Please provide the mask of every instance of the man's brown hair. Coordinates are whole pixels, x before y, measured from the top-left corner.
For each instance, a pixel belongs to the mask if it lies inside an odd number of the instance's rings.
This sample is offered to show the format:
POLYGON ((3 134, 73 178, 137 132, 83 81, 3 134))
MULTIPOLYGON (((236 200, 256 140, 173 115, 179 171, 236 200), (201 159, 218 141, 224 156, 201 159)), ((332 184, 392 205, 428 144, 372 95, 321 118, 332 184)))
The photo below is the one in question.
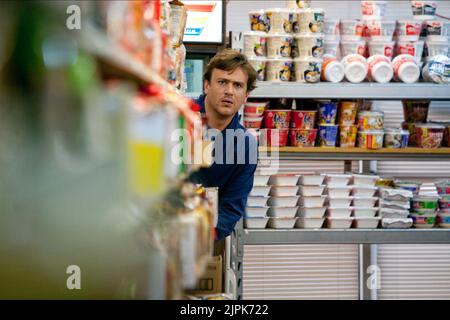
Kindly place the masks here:
POLYGON ((237 51, 230 49, 225 49, 213 57, 207 66, 202 80, 206 81, 211 82, 212 73, 214 69, 218 69, 232 72, 238 68, 242 68, 248 77, 247 84, 247 92, 253 91, 256 87, 255 84, 257 77, 257 73, 248 60, 245 55, 242 54, 237 51))

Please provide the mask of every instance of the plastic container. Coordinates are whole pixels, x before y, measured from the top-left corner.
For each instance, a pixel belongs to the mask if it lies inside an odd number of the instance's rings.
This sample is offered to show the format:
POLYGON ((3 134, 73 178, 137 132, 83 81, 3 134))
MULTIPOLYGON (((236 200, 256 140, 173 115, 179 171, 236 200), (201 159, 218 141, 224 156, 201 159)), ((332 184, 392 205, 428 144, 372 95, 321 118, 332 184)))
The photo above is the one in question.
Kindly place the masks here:
POLYGON ((411 217, 413 220, 413 224, 415 228, 433 228, 436 223, 436 214, 423 215, 419 216, 412 214, 411 213, 411 217))
POLYGON ((342 81, 344 79, 345 75, 344 68, 341 62, 340 62, 333 56, 327 56, 329 57, 325 58, 322 66, 321 79, 322 81, 326 81, 334 83, 338 83, 342 81))
POLYGON ((290 132, 290 144, 291 146, 300 147, 314 147, 317 134, 317 129, 291 129, 290 132))
POLYGON ((385 130, 384 141, 384 147, 387 148, 393 148, 395 149, 404 148, 408 147, 409 133, 408 131, 400 129, 387 129, 385 130))
POLYGON ((357 127, 356 125, 352 125, 350 126, 339 126, 339 134, 340 140, 339 144, 341 148, 354 148, 356 143, 357 131, 357 127))
POLYGON ((423 24, 419 21, 413 20, 398 20, 397 23, 397 27, 395 33, 396 36, 398 41, 418 41, 420 36, 422 25, 423 24))
POLYGON ((368 65, 368 73, 367 77, 370 81, 375 82, 382 83, 386 83, 390 82, 393 77, 393 69, 390 60, 386 56, 382 55, 375 55, 370 57, 367 61, 368 65))
POLYGON ((275 186, 296 186, 298 185, 299 175, 291 174, 275 174, 277 175, 272 175, 269 180, 269 184, 275 186))
POLYGON ((433 19, 434 19, 436 12, 437 6, 436 1, 411 1, 411 5, 413 16, 414 19, 422 21, 433 19))
POLYGON ((268 184, 268 182, 271 176, 269 175, 261 175, 255 174, 254 176, 254 180, 253 185, 256 186, 267 186, 268 184))
POLYGON ((268 196, 249 196, 247 199, 247 206, 250 207, 263 207, 267 205, 269 198, 268 196))
POLYGON ((253 31, 243 32, 244 46, 244 54, 248 57, 255 57, 259 56, 264 57, 266 54, 266 33, 262 32, 253 31))
POLYGON ((420 210, 427 209, 435 211, 438 209, 438 199, 439 198, 435 197, 417 196, 412 199, 412 208, 415 210, 420 210))
POLYGON ((325 186, 323 185, 319 186, 315 185, 304 185, 299 187, 299 194, 303 196, 304 197, 315 197, 320 196, 322 195, 325 188, 325 186))
POLYGON ((358 103, 354 101, 340 101, 339 105, 339 109, 338 116, 339 122, 338 120, 339 125, 348 126, 354 125, 355 124, 358 107, 358 103))
POLYGON ((314 129, 317 111, 295 110, 294 109, 291 113, 291 120, 290 127, 293 129, 303 129, 305 130, 314 129))
POLYGON ((444 134, 443 141, 442 145, 446 147, 450 147, 450 122, 448 122, 444 124, 445 128, 444 134))
POLYGON ((279 229, 292 229, 294 226, 296 222, 297 218, 270 218, 268 223, 268 227, 270 228, 279 229))
POLYGON ((328 197, 324 196, 313 196, 311 197, 300 197, 299 202, 300 207, 309 208, 323 207, 326 199, 328 197))
POLYGON ((373 149, 380 149, 383 147, 384 131, 378 130, 372 130, 370 131, 359 131, 358 136, 357 142, 357 146, 360 148, 373 149))
POLYGON ((420 184, 415 182, 401 181, 396 181, 395 183, 395 187, 401 189, 410 191, 414 194, 412 195, 417 195, 419 192, 420 188, 420 184))
POLYGON ((402 100, 404 118, 406 122, 415 123, 426 123, 427 121, 428 113, 431 100, 402 100))
POLYGON ((295 41, 298 53, 294 56, 302 57, 309 57, 322 58, 324 53, 324 34, 300 34, 295 36, 295 41))
POLYGON ((266 32, 268 31, 268 26, 266 16, 264 10, 255 10, 249 12, 250 29, 253 31, 257 31, 266 32))
POLYGON ((291 116, 291 110, 265 110, 264 115, 263 124, 265 128, 274 129, 285 129, 289 128, 291 116))
POLYGON ((393 36, 396 29, 396 21, 386 20, 371 20, 366 22, 368 29, 369 27, 370 36, 371 40, 380 41, 384 41, 388 42, 392 41, 393 36))
POLYGON ((438 194, 442 196, 450 195, 450 180, 445 180, 441 181, 437 181, 435 184, 437 189, 438 194))
POLYGON ((282 218, 293 218, 296 216, 298 209, 298 207, 271 207, 268 209, 268 213, 267 213, 269 217, 282 218))
POLYGON ((284 147, 287 145, 287 141, 289 130, 290 129, 260 129, 260 145, 263 146, 284 147))
POLYGON ((265 73, 267 61, 268 60, 264 57, 248 57, 248 60, 249 62, 256 71, 257 73, 257 80, 260 81, 265 81, 265 73))
POLYGON ((335 197, 329 196, 328 198, 329 206, 330 208, 334 207, 339 208, 349 208, 351 205, 353 198, 354 197, 335 197))
POLYGON ((380 178, 379 176, 375 175, 368 175, 356 174, 352 174, 353 181, 353 185, 362 186, 375 186, 378 181, 380 178))
POLYGON ((417 82, 420 76, 420 71, 414 57, 410 55, 406 54, 401 54, 392 60, 392 64, 394 71, 394 80, 399 81, 406 83, 413 83, 417 82))
POLYGON ((440 84, 450 84, 450 73, 449 75, 450 58, 446 56, 438 55, 433 57, 427 62, 422 71, 422 74, 425 81, 440 84))
POLYGON ((310 5, 311 1, 309 0, 287 0, 287 7, 290 9, 295 9, 299 8, 302 9, 306 8, 310 8, 310 5))
POLYGON ((386 12, 387 5, 387 1, 361 1, 361 8, 362 18, 367 20, 372 19, 380 19, 384 17, 386 12))
POLYGON ((360 217, 356 218, 355 216, 354 222, 355 220, 354 226, 355 228, 362 229, 374 229, 378 228, 379 224, 380 224, 381 218, 377 217, 366 217, 362 218, 360 217))
POLYGON ((271 187, 269 186, 254 186, 251 191, 249 195, 253 197, 266 197, 268 196, 271 189, 271 187))
POLYGON ((365 197, 355 196, 353 199, 353 203, 354 207, 374 207, 376 204, 378 200, 378 198, 376 197, 365 197))
POLYGON ((265 12, 267 20, 268 26, 268 33, 292 33, 293 29, 292 28, 292 23, 291 10, 283 8, 275 8, 273 9, 266 9, 265 12))
POLYGON ((447 39, 443 40, 427 40, 426 42, 428 57, 433 57, 437 55, 449 56, 450 46, 450 41, 447 39))
POLYGON ((337 138, 338 134, 338 125, 326 124, 322 124, 320 125, 319 126, 319 139, 318 139, 320 148, 321 147, 335 147, 336 145, 337 138))
POLYGON ((366 54, 366 50, 367 52, 366 46, 367 44, 365 40, 342 40, 341 43, 341 53, 344 57, 348 55, 357 54, 358 54, 364 57, 366 54))
POLYGON ((263 117, 252 118, 248 117, 244 117, 244 127, 247 128, 258 129, 260 128, 262 123, 263 117))
POLYGON ((335 218, 348 218, 352 215, 353 209, 352 207, 329 207, 327 211, 328 213, 328 217, 335 218))
POLYGON ((246 229, 265 229, 268 223, 269 219, 270 218, 245 218, 244 221, 244 225, 246 229))
MULTIPOLYGON (((314 186, 320 186, 322 185, 325 178, 325 176, 321 175, 302 175, 299 180, 299 184, 301 185, 314 186)), ((450 189, 450 184, 449 187, 450 189)))
POLYGON ((437 219, 438 217, 439 226, 442 228, 450 228, 450 214, 449 212, 439 211, 437 219))
POLYGON ((299 32, 303 34, 309 34, 324 33, 324 10, 319 8, 311 9, 302 9, 298 11, 298 16, 297 18, 299 22, 299 32))
POLYGON ((269 207, 253 207, 247 206, 246 209, 246 217, 253 218, 263 218, 267 216, 267 214, 269 207))
POLYGON ((421 61, 424 49, 424 41, 398 41, 397 44, 396 49, 396 53, 397 55, 406 54, 413 56, 415 59, 416 63, 418 63, 421 61))
POLYGON ((291 71, 293 67, 293 60, 289 58, 278 58, 280 59, 274 58, 276 59, 267 59, 266 66, 266 75, 265 80, 271 82, 287 82, 291 81, 291 71))
POLYGON ((356 219, 357 218, 371 218, 376 216, 378 212, 379 208, 375 207, 366 207, 368 208, 362 207, 354 207, 353 213, 356 219))
POLYGON ((382 218, 381 222, 382 228, 389 229, 408 229, 412 227, 413 225, 413 220, 410 218, 382 218))
POLYGON ((290 58, 292 51, 293 37, 291 34, 283 33, 275 33, 271 34, 267 34, 266 38, 267 44, 267 58, 271 59, 274 58, 290 58))
POLYGON ((329 196, 336 197, 346 197, 350 196, 351 190, 352 192, 352 187, 350 186, 342 186, 338 187, 328 187, 327 189, 327 193, 329 196))
POLYGON ((298 193, 298 186, 273 186, 270 193, 271 196, 296 196, 298 193))
POLYGON ((294 60, 295 74, 295 81, 301 83, 316 83, 320 82, 320 78, 322 65, 322 60, 312 57, 305 57, 301 58, 297 58, 294 60))
POLYGON ((300 207, 298 213, 299 217, 306 218, 323 218, 324 215, 327 208, 325 207, 320 207, 310 208, 300 207))
POLYGON ((340 20, 338 19, 326 19, 324 23, 324 33, 329 36, 336 36, 337 40, 340 36, 340 20))
POLYGON ((283 197, 270 197, 267 203, 268 203, 269 206, 282 207, 296 207, 298 203, 300 197, 298 196, 287 196, 283 197))
POLYGON ((325 180, 328 187, 339 187, 346 186, 349 184, 352 177, 352 175, 348 174, 327 174, 323 176, 327 177, 325 179, 325 180))
POLYGON ((334 57, 339 58, 341 57, 340 44, 340 40, 336 39, 333 39, 325 38, 324 43, 324 56, 327 55, 333 56, 334 57))
POLYGON ((335 102, 330 101, 326 100, 327 101, 319 101, 319 119, 318 123, 321 125, 330 124, 334 125, 336 121, 337 111, 337 103, 335 102))
POLYGON ((322 228, 325 218, 299 218, 296 223, 295 228, 304 229, 318 229, 322 228))
POLYGON ((417 138, 417 144, 419 148, 437 148, 441 147, 444 133, 445 127, 437 124, 428 123, 426 124, 417 124, 415 127, 417 138))
POLYGON ((384 125, 384 113, 380 111, 363 111, 358 113, 358 129, 362 131, 375 130, 379 130, 383 129, 384 125))
POLYGON ((426 33, 427 40, 439 40, 445 38, 449 39, 450 35, 450 23, 449 21, 427 20, 429 21, 425 21, 424 26, 426 33))
POLYGON ((386 56, 389 60, 392 60, 394 54, 395 42, 393 41, 375 41, 373 40, 368 42, 369 54, 371 56, 378 55, 382 55, 386 56))
POLYGON ((342 61, 344 66, 345 74, 346 79, 350 82, 355 83, 359 83, 363 81, 366 77, 368 72, 368 68, 366 59, 362 56, 358 54, 353 54, 344 57, 342 61))
POLYGON ((358 185, 356 186, 352 186, 352 192, 353 196, 360 197, 373 197, 376 193, 378 189, 377 187, 371 186, 358 185))
POLYGON ((327 227, 331 229, 349 229, 351 226, 354 219, 353 217, 349 218, 327 218, 327 227))
POLYGON ((363 35, 364 24, 362 21, 358 20, 349 20, 345 19, 347 20, 341 20, 340 27, 340 32, 342 41, 343 40, 361 40, 361 39, 363 35))
POLYGON ((416 146, 417 146, 417 137, 415 128, 416 124, 417 123, 412 123, 402 122, 402 129, 409 132, 409 136, 408 145, 409 147, 416 146))

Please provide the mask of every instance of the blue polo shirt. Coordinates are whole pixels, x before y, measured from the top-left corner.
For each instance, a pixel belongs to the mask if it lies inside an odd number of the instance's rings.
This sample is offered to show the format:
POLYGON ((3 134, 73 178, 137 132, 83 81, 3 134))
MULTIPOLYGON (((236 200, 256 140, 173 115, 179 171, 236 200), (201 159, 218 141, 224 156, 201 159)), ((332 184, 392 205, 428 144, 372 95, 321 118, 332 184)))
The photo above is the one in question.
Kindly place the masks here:
MULTIPOLYGON (((217 236, 216 240, 222 239, 231 234, 240 218, 245 214, 245 209, 248 196, 253 186, 254 174, 257 164, 257 141, 239 122, 239 117, 237 113, 225 130, 220 131, 220 137, 213 138, 214 143, 213 162, 212 166, 207 168, 203 168, 191 174, 189 178, 192 182, 201 184, 205 187, 218 187, 219 193, 219 205, 218 222, 216 228, 217 236), (236 137, 231 136, 235 133, 236 137)), ((203 94, 195 101, 201 108, 200 112, 205 114, 205 97, 203 94)))

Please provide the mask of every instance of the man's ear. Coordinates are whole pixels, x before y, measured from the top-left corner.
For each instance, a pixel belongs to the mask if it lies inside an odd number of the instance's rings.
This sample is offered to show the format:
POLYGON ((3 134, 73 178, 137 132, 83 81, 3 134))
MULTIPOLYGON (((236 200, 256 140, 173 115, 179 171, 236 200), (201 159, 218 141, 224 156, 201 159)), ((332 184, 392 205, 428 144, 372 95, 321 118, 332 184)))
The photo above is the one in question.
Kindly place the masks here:
POLYGON ((210 84, 208 80, 204 80, 203 87, 205 96, 206 95, 207 95, 209 90, 210 84))

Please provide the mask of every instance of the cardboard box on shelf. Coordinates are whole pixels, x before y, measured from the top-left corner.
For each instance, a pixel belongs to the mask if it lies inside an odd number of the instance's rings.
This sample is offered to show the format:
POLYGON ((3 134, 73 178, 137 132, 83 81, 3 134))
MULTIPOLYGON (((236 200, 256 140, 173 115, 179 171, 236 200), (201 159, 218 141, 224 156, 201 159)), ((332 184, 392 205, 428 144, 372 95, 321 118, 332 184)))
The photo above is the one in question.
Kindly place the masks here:
POLYGON ((197 295, 211 294, 222 293, 222 285, 223 261, 221 256, 213 256, 208 262, 205 271, 198 281, 197 286, 191 293, 197 295))

